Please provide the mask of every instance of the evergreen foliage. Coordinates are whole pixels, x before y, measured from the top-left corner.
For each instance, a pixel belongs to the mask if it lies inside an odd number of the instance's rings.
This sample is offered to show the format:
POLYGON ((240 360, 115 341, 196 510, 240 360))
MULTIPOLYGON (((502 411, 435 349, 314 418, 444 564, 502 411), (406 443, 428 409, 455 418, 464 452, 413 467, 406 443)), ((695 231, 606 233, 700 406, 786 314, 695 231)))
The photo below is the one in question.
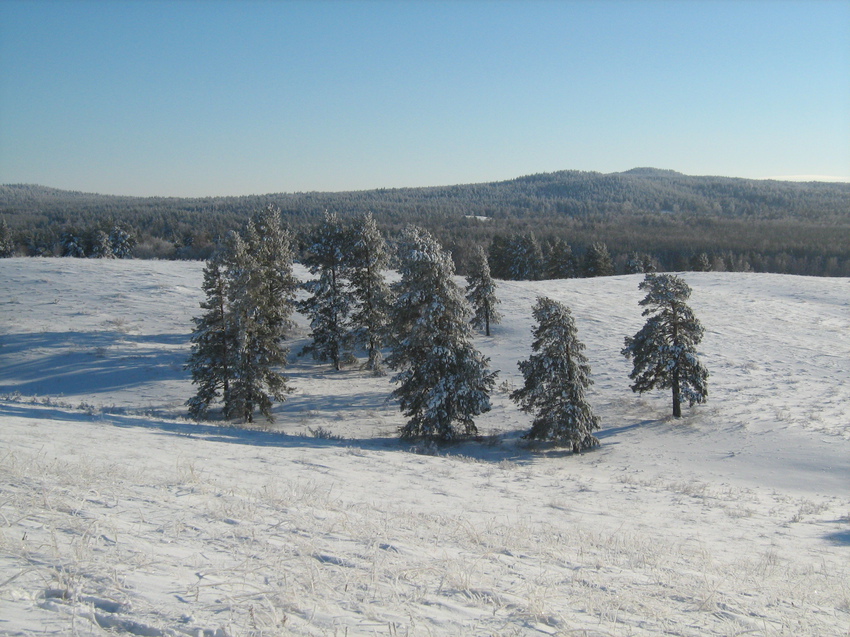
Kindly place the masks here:
POLYGON ((397 298, 391 311, 392 331, 392 350, 387 362, 397 373, 393 380, 398 385, 392 395, 400 401, 401 411, 411 419, 399 430, 403 439, 424 438, 441 441, 449 441, 477 433, 473 417, 490 410, 489 394, 495 382, 496 373, 488 371, 489 360, 473 347, 468 319, 471 311, 460 290, 454 282, 452 260, 428 232, 417 227, 408 227, 403 234, 399 251, 401 281, 397 285, 397 298))
POLYGON ((545 253, 545 278, 550 279, 560 279, 573 278, 577 276, 577 270, 574 256, 571 247, 566 241, 557 236, 554 240, 547 242, 545 253))
POLYGON ((386 281, 384 272, 389 265, 389 251, 372 215, 368 213, 359 219, 353 233, 350 251, 350 263, 349 272, 352 298, 354 306, 351 316, 351 327, 354 344, 366 348, 368 357, 365 367, 377 375, 383 375, 382 349, 388 335, 390 309, 392 302, 392 293, 386 281))
POLYGON ((649 317, 643 328, 632 337, 626 337, 622 354, 629 359, 633 359, 633 370, 629 377, 635 382, 631 387, 634 392, 642 393, 656 388, 672 390, 673 417, 681 417, 681 399, 687 400, 690 406, 706 402, 708 372, 698 359, 696 348, 703 336, 703 328, 691 309, 686 303, 691 293, 690 287, 678 276, 667 274, 647 274, 638 288, 647 290, 647 296, 639 303, 646 308, 642 314, 649 317))
POLYGON ((205 263, 202 288, 205 294, 205 299, 200 305, 205 312, 199 317, 192 318, 195 325, 191 338, 192 348, 188 361, 184 368, 190 370, 192 375, 192 383, 198 387, 196 395, 187 402, 190 416, 195 419, 201 419, 206 416, 211 403, 224 397, 225 402, 229 403, 229 387, 232 376, 231 365, 234 359, 235 338, 232 321, 229 315, 228 293, 224 257, 224 253, 219 253, 205 263))
POLYGON ((199 386, 197 395, 189 400, 190 413, 197 418, 205 415, 212 400, 222 397, 224 417, 253 423, 255 410, 259 410, 269 421, 273 420, 271 410, 273 401, 284 401, 289 390, 286 377, 277 370, 285 365, 288 351, 283 342, 287 332, 292 326, 291 316, 297 283, 292 273, 291 235, 280 224, 280 210, 270 205, 248 223, 242 236, 232 233, 222 254, 210 260, 205 270, 206 301, 201 305, 207 312, 197 319, 192 338, 193 346, 187 366, 192 372, 193 382, 199 386))
POLYGON ((9 227, 4 217, 0 217, 0 258, 7 258, 13 256, 14 252, 14 243, 12 239, 12 235, 9 227))
POLYGON ((586 277, 610 276, 614 274, 614 268, 612 260, 607 247, 604 243, 594 242, 588 249, 585 255, 584 266, 584 273, 586 277))
POLYGON ((578 340, 576 327, 569 309, 562 304, 545 297, 539 297, 533 309, 533 315, 537 323, 533 331, 532 356, 518 363, 525 380, 523 387, 511 393, 511 399, 518 403, 524 412, 535 412, 532 428, 526 436, 531 439, 552 440, 570 447, 576 452, 596 446, 600 441, 590 432, 599 429, 598 418, 594 415, 585 395, 587 389, 592 383, 589 366, 583 351, 586 347, 578 340))
POLYGON ((334 368, 338 371, 350 345, 349 330, 350 299, 348 278, 351 246, 350 233, 342 224, 336 214, 326 212, 323 222, 317 227, 309 238, 304 264, 317 279, 304 283, 303 287, 311 296, 298 304, 299 309, 309 317, 312 331, 312 344, 306 348, 316 360, 332 362, 334 368))
POLYGON ((502 317, 495 308, 500 302, 495 294, 495 283, 492 278, 486 252, 481 246, 476 246, 471 260, 468 267, 466 279, 467 283, 466 292, 466 298, 474 312, 471 322, 472 327, 476 329, 484 329, 486 336, 490 337, 490 326, 499 323, 502 317))

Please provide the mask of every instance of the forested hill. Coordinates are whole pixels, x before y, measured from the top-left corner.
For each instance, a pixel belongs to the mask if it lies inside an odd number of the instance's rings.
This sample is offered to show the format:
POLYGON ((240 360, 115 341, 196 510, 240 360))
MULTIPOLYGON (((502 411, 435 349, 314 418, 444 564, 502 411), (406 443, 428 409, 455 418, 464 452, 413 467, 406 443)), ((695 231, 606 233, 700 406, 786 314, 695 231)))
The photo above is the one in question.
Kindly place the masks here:
POLYGON ((792 217, 824 220, 846 218, 850 215, 850 183, 794 182, 686 175, 670 170, 636 168, 625 172, 608 174, 578 171, 564 171, 531 175, 501 182, 433 187, 384 189, 344 192, 280 193, 232 197, 179 198, 111 196, 68 191, 32 185, 0 185, 0 211, 14 227, 43 221, 76 223, 93 215, 144 217, 160 214, 171 215, 244 216, 269 203, 275 203, 295 221, 303 217, 312 217, 328 209, 344 214, 370 211, 377 216, 392 219, 450 214, 484 216, 497 218, 560 215, 579 216, 668 212, 704 215, 743 216, 774 219, 792 217))
POLYGON ((313 224, 326 209, 344 216, 371 211, 380 227, 391 236, 409 222, 429 228, 454 254, 460 264, 472 244, 488 245, 495 236, 533 231, 541 241, 562 237, 579 256, 593 242, 604 242, 621 264, 627 253, 642 252, 655 256, 663 267, 677 269, 698 252, 752 264, 753 268, 805 274, 850 275, 850 183, 793 182, 685 175, 671 170, 638 168, 620 173, 568 171, 531 175, 500 182, 434 187, 380 189, 367 191, 286 193, 232 197, 179 198, 113 196, 64 191, 35 185, 0 185, 0 224, 7 223, 19 254, 60 254, 63 234, 91 236, 98 230, 108 232, 117 222, 131 228, 137 240, 136 256, 167 258, 204 258, 217 238, 242 225, 249 215, 272 203, 280 207, 288 224, 297 232, 313 224))

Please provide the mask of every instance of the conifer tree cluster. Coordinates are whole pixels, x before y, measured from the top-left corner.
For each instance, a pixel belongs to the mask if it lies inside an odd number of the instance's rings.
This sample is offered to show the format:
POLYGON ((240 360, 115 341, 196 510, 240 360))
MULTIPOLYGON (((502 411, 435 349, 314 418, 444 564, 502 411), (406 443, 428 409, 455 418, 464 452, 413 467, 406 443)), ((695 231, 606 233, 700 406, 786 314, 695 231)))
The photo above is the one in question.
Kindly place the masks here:
POLYGON ((366 215, 349 224, 343 223, 335 213, 326 213, 323 221, 310 235, 304 263, 316 279, 306 282, 303 287, 311 295, 299 304, 299 308, 311 321, 312 344, 306 348, 318 360, 332 362, 336 370, 340 370, 343 362, 353 358, 353 349, 361 347, 367 351, 367 361, 364 366, 377 374, 382 374, 381 352, 388 331, 388 313, 392 294, 385 280, 385 270, 390 260, 386 244, 371 215, 366 215))
POLYGON ((286 378, 279 370, 286 365, 288 350, 283 341, 292 324, 291 317, 297 283, 292 273, 292 236, 281 226, 279 209, 270 205, 248 223, 242 235, 231 234, 224 249, 205 264, 203 287, 206 297, 201 306, 206 312, 194 319, 195 327, 191 338, 192 348, 186 367, 190 372, 198 393, 187 402, 191 417, 204 418, 213 402, 221 400, 223 417, 251 423, 257 410, 271 421, 273 401, 283 401, 289 391, 286 378))

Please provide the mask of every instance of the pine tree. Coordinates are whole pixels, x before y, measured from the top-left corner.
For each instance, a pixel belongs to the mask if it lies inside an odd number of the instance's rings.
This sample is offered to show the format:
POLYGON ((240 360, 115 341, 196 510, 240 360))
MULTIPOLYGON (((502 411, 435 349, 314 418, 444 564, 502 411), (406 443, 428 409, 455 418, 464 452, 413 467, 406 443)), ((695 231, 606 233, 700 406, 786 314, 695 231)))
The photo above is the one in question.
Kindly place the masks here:
POLYGON ((201 308, 207 311, 202 316, 193 318, 195 326, 191 339, 192 347, 188 361, 184 368, 191 371, 193 384, 198 386, 197 394, 188 401, 190 417, 200 419, 205 417, 212 402, 223 397, 229 403, 229 388, 232 376, 231 364, 234 358, 234 333, 229 311, 227 283, 224 266, 224 255, 220 252, 206 263, 203 274, 204 278, 202 288, 206 296, 205 300, 201 302, 201 308))
POLYGON ((585 256, 584 273, 586 277, 610 276, 614 274, 614 268, 612 259, 605 244, 596 242, 592 244, 588 249, 585 256))
POLYGON ((62 233, 60 240, 61 248, 61 253, 63 257, 81 258, 85 258, 85 250, 83 240, 77 233, 71 230, 62 233))
POLYGON ((7 258, 13 256, 14 252, 14 244, 11 231, 4 217, 0 217, 0 258, 7 258))
POLYGON ((299 309, 310 317, 313 343, 304 350, 311 352, 316 360, 332 362, 338 372, 349 344, 349 322, 350 304, 347 278, 350 247, 349 233, 335 214, 326 212, 323 221, 311 235, 304 264, 314 276, 318 274, 318 279, 306 282, 302 287, 311 294, 308 298, 298 304, 299 309))
POLYGON ((399 399, 402 412, 411 419, 399 430, 403 438, 425 438, 448 441, 477 433, 473 417, 490 410, 489 393, 495 382, 496 374, 488 371, 488 360, 472 346, 468 318, 470 309, 453 279, 453 262, 428 232, 412 226, 404 231, 399 253, 401 280, 397 286, 398 294, 391 312, 394 345, 387 363, 398 372, 393 379, 398 385, 392 396, 399 399))
POLYGON ((576 265, 571 246, 561 238, 557 238, 549 244, 545 259, 545 264, 546 278, 551 279, 559 279, 572 278, 576 276, 576 265))
POLYGON ((592 383, 589 366, 583 353, 584 345, 578 340, 576 327, 569 308, 546 297, 538 297, 532 314, 537 322, 533 332, 532 356, 518 363, 525 380, 523 387, 513 392, 510 397, 526 412, 535 412, 531 431, 525 436, 530 439, 551 440, 569 446, 576 452, 596 446, 600 441, 590 433, 599 428, 599 423, 586 399, 585 392, 592 383))
POLYGON ((109 235, 109 241, 112 253, 115 258, 124 259, 131 257, 136 244, 136 239, 135 234, 124 225, 119 223, 114 225, 109 235))
POLYGON ((91 249, 89 253, 90 258, 114 258, 114 254, 112 250, 112 245, 110 241, 109 236, 105 231, 98 229, 93 233, 91 244, 91 249))
POLYGON ((508 245, 506 258, 508 259, 508 277, 512 280, 539 280, 543 273, 543 256, 541 247, 532 231, 527 233, 513 235, 508 245))
POLYGON ((351 317, 351 327, 354 343, 366 349, 368 357, 365 367, 377 375, 383 374, 381 349, 387 336, 392 293, 386 282, 384 272, 389 264, 389 254, 385 241, 381 235, 371 214, 366 214, 360 221, 353 235, 350 256, 350 271, 351 295, 354 305, 351 317))
POLYGON ((472 327, 476 329, 484 329, 486 336, 490 337, 490 326, 500 323, 501 316, 495 308, 500 302, 495 294, 495 283, 491 277, 487 254, 481 246, 477 246, 468 267, 466 294, 466 298, 472 307, 474 312, 471 322, 472 327))
POLYGON ((668 274, 648 274, 638 288, 648 290, 647 295, 639 304, 646 307, 642 314, 649 317, 643 328, 632 337, 626 337, 622 354, 633 361, 633 370, 629 377, 635 382, 631 387, 633 391, 641 393, 658 388, 672 390, 673 417, 680 418, 682 398, 692 405, 706 402, 708 372, 698 359, 696 349, 703 336, 703 328, 686 302, 690 296, 692 290, 680 277, 668 274))
POLYGON ((204 287, 207 297, 202 306, 207 312, 196 320, 192 338, 193 346, 187 366, 192 372, 193 382, 199 386, 197 395, 189 400, 190 414, 201 418, 215 399, 222 398, 224 417, 252 423, 256 409, 272 421, 271 408, 274 400, 283 401, 289 391, 286 378, 278 370, 285 365, 288 352, 283 340, 292 325, 291 316, 297 283, 292 273, 291 235, 281 226, 279 209, 270 206, 250 220, 244 231, 244 238, 234 232, 229 238, 226 248, 206 265, 204 287))

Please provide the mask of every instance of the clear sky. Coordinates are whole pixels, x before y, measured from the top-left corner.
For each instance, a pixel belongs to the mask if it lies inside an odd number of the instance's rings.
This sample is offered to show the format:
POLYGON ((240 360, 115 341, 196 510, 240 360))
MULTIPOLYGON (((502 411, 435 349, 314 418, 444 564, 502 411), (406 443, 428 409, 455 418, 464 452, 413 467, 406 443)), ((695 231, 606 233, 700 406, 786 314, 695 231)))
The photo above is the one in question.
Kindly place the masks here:
POLYGON ((615 172, 645 165, 688 173, 762 178, 806 175, 850 179, 850 0, 760 1, 735 0, 469 1, 285 1, 1 0, 0 5, 0 183, 34 183, 66 189, 113 194, 195 196, 457 184, 507 179, 527 174, 569 169, 615 172))

